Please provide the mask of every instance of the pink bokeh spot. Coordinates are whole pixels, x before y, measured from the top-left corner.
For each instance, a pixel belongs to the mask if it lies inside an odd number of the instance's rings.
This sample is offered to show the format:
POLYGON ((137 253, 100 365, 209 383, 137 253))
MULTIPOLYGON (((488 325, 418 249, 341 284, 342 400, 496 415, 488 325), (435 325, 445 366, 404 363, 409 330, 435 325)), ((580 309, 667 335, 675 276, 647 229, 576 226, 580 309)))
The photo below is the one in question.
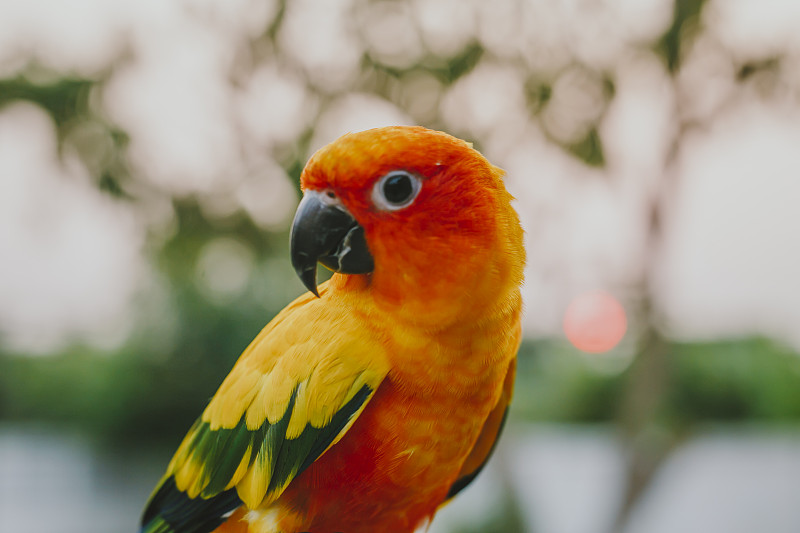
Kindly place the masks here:
POLYGON ((602 353, 613 349, 621 340, 624 336, 627 328, 627 318, 624 308, 616 298, 607 292, 603 291, 591 291, 579 295, 572 300, 565 313, 563 323, 563 328, 567 338, 577 349, 591 353, 602 353))

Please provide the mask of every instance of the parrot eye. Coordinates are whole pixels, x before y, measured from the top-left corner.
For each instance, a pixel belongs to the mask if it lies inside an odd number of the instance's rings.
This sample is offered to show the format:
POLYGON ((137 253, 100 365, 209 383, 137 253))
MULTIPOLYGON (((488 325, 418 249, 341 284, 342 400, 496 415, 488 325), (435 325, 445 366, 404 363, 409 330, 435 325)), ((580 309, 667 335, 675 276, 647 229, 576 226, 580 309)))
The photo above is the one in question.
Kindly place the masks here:
POLYGON ((421 183, 419 178, 405 171, 393 171, 384 176, 376 183, 372 196, 373 201, 377 207, 383 210, 392 211, 406 207, 411 204, 421 189, 421 183))

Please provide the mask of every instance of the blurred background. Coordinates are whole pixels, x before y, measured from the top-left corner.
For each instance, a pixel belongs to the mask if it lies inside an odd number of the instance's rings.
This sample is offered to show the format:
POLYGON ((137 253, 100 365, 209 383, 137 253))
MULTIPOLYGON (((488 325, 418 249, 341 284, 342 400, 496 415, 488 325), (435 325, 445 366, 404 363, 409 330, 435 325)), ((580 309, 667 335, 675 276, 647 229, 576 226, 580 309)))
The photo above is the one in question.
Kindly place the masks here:
POLYGON ((515 401, 504 438, 485 473, 433 522, 432 533, 513 532, 567 533, 794 532, 800 530, 800 46, 800 3, 789 0, 426 0, 404 1, 219 0, 114 2, 99 0, 1 0, 0 5, 0 531, 19 533, 122 533, 136 530, 140 511, 177 445, 244 347, 281 307, 304 291, 289 265, 288 225, 299 198, 298 176, 310 153, 344 133, 387 124, 419 124, 463 137, 504 169, 526 230, 529 262, 524 290, 526 313, 515 401))

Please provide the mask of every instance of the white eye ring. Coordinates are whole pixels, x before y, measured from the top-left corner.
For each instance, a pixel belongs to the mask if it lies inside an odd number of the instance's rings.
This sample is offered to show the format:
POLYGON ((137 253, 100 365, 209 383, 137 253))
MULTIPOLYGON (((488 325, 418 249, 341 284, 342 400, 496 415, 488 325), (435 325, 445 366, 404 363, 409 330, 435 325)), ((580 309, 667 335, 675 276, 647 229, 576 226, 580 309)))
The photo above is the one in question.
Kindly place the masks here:
POLYGON ((388 173, 377 181, 372 192, 372 200, 375 206, 380 209, 386 211, 395 211, 406 207, 412 204, 422 187, 421 179, 413 174, 402 170, 396 170, 388 173))

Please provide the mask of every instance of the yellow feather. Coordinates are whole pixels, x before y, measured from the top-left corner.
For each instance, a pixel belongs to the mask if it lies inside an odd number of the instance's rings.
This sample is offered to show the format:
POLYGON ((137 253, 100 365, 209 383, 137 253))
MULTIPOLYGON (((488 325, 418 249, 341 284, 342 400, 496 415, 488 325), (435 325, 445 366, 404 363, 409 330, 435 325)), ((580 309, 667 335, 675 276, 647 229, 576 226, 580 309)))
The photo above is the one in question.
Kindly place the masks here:
POLYGON ((222 428, 230 429, 238 424, 244 411, 252 402, 258 390, 257 385, 261 377, 259 373, 250 371, 243 367, 241 370, 230 374, 203 414, 202 420, 209 423, 210 429, 215 430, 222 428))
POLYGON ((247 414, 246 422, 248 429, 255 429, 261 426, 266 419, 270 424, 274 424, 281 420, 286 413, 291 396, 296 386, 296 378, 277 368, 272 372, 259 381, 259 390, 247 414))
POLYGON ((263 500, 266 494, 271 476, 271 462, 268 451, 269 446, 261 446, 255 461, 237 485, 237 492, 239 496, 248 508, 255 509, 263 500))
POLYGON ((201 462, 197 461, 194 454, 189 461, 185 461, 180 469, 175 475, 176 484, 180 490, 185 491, 190 498, 195 498, 199 496, 200 492, 204 489, 208 482, 205 465, 201 462))
POLYGON ((288 426, 286 432, 286 439, 297 439, 308 424, 309 414, 308 410, 309 406, 309 393, 306 382, 302 382, 298 385, 297 392, 297 396, 288 426))

